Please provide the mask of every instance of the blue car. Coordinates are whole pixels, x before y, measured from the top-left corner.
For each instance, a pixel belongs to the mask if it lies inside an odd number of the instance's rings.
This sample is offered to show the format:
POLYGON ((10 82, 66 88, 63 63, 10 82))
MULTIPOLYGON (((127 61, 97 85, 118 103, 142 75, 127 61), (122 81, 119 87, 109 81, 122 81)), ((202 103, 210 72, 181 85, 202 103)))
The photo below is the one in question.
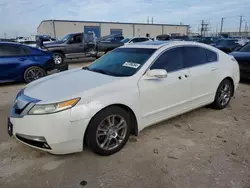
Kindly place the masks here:
POLYGON ((5 82, 24 81, 28 83, 40 78, 46 76, 48 71, 55 69, 55 64, 51 52, 39 50, 39 49, 20 44, 18 43, 0 42, 0 82, 5 82))

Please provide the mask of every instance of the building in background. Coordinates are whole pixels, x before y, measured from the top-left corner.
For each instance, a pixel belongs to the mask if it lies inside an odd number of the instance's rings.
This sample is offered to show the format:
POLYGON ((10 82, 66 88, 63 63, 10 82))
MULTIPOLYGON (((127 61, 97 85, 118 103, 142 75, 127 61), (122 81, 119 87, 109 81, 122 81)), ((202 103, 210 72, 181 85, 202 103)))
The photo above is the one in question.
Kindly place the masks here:
POLYGON ((177 35, 182 36, 188 34, 188 25, 159 24, 135 23, 106 22, 84 21, 60 20, 43 20, 39 25, 37 29, 37 34, 42 35, 49 35, 55 38, 61 38, 67 34, 72 33, 79 32, 83 32, 87 33, 90 32, 94 32, 97 37, 103 36, 116 33, 120 33, 126 37, 143 36, 147 36, 148 33, 150 37, 155 37, 162 34, 167 34, 176 36, 177 35))

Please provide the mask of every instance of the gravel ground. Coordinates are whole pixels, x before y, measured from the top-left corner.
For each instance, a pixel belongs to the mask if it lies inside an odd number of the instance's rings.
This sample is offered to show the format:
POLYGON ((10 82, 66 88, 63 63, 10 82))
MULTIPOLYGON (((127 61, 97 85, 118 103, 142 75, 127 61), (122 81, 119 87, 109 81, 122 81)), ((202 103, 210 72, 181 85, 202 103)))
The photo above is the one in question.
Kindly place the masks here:
MULTIPOLYGON (((87 187, 92 188, 102 187, 106 188, 126 188, 130 187, 143 188, 208 188, 217 187, 250 188, 250 129, 249 125, 250 119, 250 85, 241 83, 235 97, 228 108, 220 111, 210 109, 206 107, 198 109, 186 114, 150 127, 142 131, 138 137, 131 137, 128 143, 120 152, 108 157, 102 157, 94 154, 86 148, 83 152, 75 154, 60 156, 53 155, 33 149, 18 142, 14 139, 8 137, 6 127, 6 119, 9 113, 10 108, 17 91, 25 85, 22 84, 5 84, 0 86, 0 188, 24 187, 51 188, 87 187)), ((87 63, 74 63, 71 67, 77 67, 85 65, 87 63)))

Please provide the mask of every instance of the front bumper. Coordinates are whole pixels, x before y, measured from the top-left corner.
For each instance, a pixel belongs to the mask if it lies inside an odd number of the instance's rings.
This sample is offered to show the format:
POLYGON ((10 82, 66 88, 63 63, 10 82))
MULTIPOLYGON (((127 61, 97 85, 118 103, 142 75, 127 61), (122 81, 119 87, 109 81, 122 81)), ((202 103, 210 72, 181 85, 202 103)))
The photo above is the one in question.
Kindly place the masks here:
POLYGON ((13 125, 13 134, 16 138, 18 140, 29 146, 55 154, 66 154, 70 153, 79 152, 83 150, 83 146, 84 136, 86 129, 90 119, 84 119, 72 122, 70 120, 71 110, 67 110, 61 112, 52 114, 44 115, 26 115, 21 118, 10 117, 10 121, 13 125))

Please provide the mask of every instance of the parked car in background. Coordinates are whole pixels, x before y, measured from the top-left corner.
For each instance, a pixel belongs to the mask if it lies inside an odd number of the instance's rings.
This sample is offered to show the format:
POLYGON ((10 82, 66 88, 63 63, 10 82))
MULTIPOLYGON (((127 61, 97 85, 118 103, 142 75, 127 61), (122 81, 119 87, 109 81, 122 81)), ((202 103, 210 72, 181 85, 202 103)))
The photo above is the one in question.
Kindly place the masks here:
POLYGON ((171 40, 171 39, 170 35, 164 34, 156 36, 156 40, 161 41, 166 41, 171 40))
POLYGON ((14 136, 20 141, 32 147, 56 154, 63 154, 83 151, 84 142, 95 152, 101 155, 111 155, 123 148, 129 138, 130 134, 138 135, 140 131, 151 125, 208 104, 212 104, 215 109, 223 109, 228 105, 238 85, 239 79, 239 66, 234 58, 209 45, 193 42, 177 42, 153 41, 121 46, 108 53, 87 67, 72 70, 50 76, 32 83, 18 93, 12 109, 8 125, 9 134, 14 136))
POLYGON ((235 51, 229 54, 233 56, 234 56, 234 57, 237 61, 239 63, 240 71, 240 75, 242 79, 250 79, 250 43, 248 43, 246 44, 240 48, 235 51))
POLYGON ((225 52, 225 53, 229 53, 233 51, 236 47, 237 48, 241 46, 239 43, 239 40, 237 39, 232 39, 229 38, 225 39, 220 39, 214 43, 210 44, 213 46, 225 52))
POLYGON ((124 45, 124 42, 121 41, 125 38, 120 34, 118 33, 119 34, 114 34, 101 37, 102 38, 97 39, 96 44, 96 48, 97 56, 102 55, 104 52, 104 54, 116 48, 124 45))
POLYGON ((124 39, 120 41, 125 44, 130 44, 139 42, 152 41, 152 39, 148 37, 129 37, 131 38, 127 37, 129 38, 124 38, 124 39))
POLYGON ((14 43, 0 42, 0 82, 24 81, 28 83, 40 78, 46 76, 48 71, 55 70, 56 66, 53 60, 52 53, 44 51, 24 45, 18 43, 14 43))

